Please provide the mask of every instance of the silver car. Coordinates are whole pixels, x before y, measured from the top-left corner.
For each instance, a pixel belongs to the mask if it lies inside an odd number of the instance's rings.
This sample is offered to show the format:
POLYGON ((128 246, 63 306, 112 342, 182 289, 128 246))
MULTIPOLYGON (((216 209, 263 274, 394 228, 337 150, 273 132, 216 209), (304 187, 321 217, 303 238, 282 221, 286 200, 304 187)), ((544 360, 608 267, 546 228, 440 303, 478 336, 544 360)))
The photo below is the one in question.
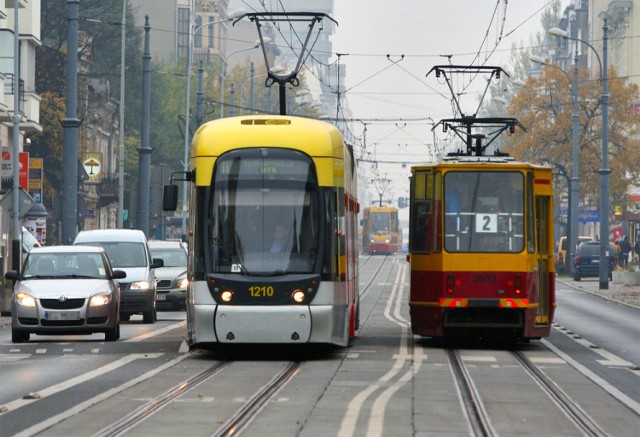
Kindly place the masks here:
POLYGON ((4 278, 16 281, 13 290, 11 307, 12 321, 12 340, 15 344, 28 341, 31 334, 56 335, 105 333, 105 341, 115 341, 120 337, 119 318, 120 291, 117 279, 126 278, 126 272, 112 269, 104 249, 90 246, 51 246, 32 249, 27 258, 21 273, 8 271, 4 278))
POLYGON ((162 259, 164 263, 163 267, 155 269, 157 283, 156 306, 162 309, 170 309, 177 310, 185 308, 185 300, 188 283, 187 274, 187 251, 186 244, 179 241, 171 241, 149 240, 148 244, 153 259, 162 259))

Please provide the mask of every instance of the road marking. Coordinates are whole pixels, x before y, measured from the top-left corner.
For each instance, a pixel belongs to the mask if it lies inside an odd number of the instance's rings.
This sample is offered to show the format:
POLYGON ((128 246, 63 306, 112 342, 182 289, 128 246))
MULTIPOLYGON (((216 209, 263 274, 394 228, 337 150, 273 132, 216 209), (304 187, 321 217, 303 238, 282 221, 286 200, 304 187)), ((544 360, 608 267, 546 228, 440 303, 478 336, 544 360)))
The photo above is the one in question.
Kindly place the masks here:
MULTIPOLYGON (((344 416, 338 433, 340 437, 345 437, 354 435, 360 412, 364 403, 376 390, 390 381, 401 371, 407 361, 412 358, 412 354, 408 351, 407 342, 409 322, 400 315, 400 307, 402 303, 403 289, 400 285, 406 266, 402 265, 399 269, 390 295, 385 306, 384 315, 387 319, 399 325, 401 329, 400 345, 397 353, 393 355, 394 361, 392 368, 375 382, 359 393, 352 399, 344 416)), ((421 358, 415 360, 410 370, 378 396, 374 404, 375 411, 371 411, 368 430, 365 435, 381 435, 383 427, 384 413, 389 399, 400 387, 410 380, 414 370, 414 366, 420 366, 423 360, 421 358)))
POLYGON ((164 333, 178 328, 186 326, 186 322, 187 321, 183 320, 178 323, 173 324, 160 329, 158 329, 142 335, 123 341, 125 342, 139 342, 147 339, 164 333))
POLYGON ((36 349, 35 353, 38 354, 45 354, 47 351, 46 347, 45 349, 36 349))
POLYGON ((496 362, 497 360, 495 356, 475 355, 463 355, 462 354, 461 359, 466 362, 496 362))
POLYGON ((640 415, 640 404, 623 393, 608 382, 572 358, 567 354, 563 352, 545 339, 539 340, 550 350, 563 359, 586 377, 602 388, 615 398, 639 415, 640 415))
POLYGON ((571 333, 565 328, 561 329, 558 331, 579 344, 587 348, 604 358, 604 360, 596 360, 600 365, 615 367, 631 367, 633 364, 602 348, 597 347, 592 343, 581 337, 576 337, 575 333, 571 333))
MULTIPOLYGON (((115 387, 103 393, 74 406, 74 407, 35 425, 19 433, 14 435, 14 437, 25 437, 32 436, 46 429, 95 405, 96 404, 105 400, 152 377, 177 364, 192 355, 190 354, 184 354, 131 380, 117 387, 115 387)), ((163 355, 161 354, 134 354, 145 358, 156 358, 152 355, 163 355)))
POLYGON ((39 399, 42 399, 55 394, 72 387, 80 384, 123 366, 138 359, 148 359, 157 358, 162 353, 151 353, 149 354, 132 354, 89 372, 83 374, 46 388, 37 391, 39 398, 37 399, 17 399, 0 406, 0 409, 5 406, 8 411, 13 411, 30 404, 39 399))
POLYGON ((536 364, 568 364, 564 360, 558 357, 529 357, 530 361, 536 364))
POLYGON ((10 362, 22 360, 31 357, 31 354, 13 354, 9 355, 1 354, 0 357, 0 362, 10 362))

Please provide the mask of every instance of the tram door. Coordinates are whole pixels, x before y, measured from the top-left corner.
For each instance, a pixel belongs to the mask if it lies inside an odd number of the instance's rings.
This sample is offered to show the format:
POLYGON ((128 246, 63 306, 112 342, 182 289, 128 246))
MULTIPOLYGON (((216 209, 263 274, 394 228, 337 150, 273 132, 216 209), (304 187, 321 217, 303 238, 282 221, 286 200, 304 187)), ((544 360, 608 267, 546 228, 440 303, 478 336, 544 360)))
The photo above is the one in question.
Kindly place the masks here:
POLYGON ((553 256, 550 244, 550 234, 551 230, 550 213, 550 197, 546 196, 536 196, 536 216, 535 220, 536 224, 537 246, 538 282, 538 301, 539 303, 536 318, 536 324, 549 324, 549 264, 553 256))

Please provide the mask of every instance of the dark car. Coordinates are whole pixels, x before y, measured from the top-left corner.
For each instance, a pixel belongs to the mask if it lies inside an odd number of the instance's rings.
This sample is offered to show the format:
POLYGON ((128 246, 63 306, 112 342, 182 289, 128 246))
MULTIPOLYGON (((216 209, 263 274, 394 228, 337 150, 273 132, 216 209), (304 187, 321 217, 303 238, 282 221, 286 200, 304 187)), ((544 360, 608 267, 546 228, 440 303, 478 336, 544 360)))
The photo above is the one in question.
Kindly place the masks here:
MULTIPOLYGON (((600 269, 600 242, 584 242, 579 245, 574 258, 574 280, 578 281, 583 277, 598 277, 600 269)), ((617 261, 617 253, 613 244, 609 242, 608 255, 608 275, 610 280, 617 261)))
POLYGON ((166 309, 180 310, 185 308, 185 300, 188 283, 187 274, 187 251, 186 244, 179 241, 167 241, 149 240, 148 245, 153 259, 162 259, 164 263, 163 267, 155 269, 155 274, 157 282, 156 306, 162 309, 166 309))

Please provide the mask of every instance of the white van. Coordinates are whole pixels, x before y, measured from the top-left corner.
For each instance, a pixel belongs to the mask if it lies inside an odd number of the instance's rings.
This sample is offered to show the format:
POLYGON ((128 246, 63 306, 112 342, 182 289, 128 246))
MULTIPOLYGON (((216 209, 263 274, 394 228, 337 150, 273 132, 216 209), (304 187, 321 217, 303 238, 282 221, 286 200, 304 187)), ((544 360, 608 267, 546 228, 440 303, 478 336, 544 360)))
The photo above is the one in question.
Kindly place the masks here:
POLYGON ((121 293, 120 314, 120 320, 128 320, 132 314, 142 314, 144 323, 154 323, 156 319, 156 281, 154 269, 164 266, 161 259, 152 260, 146 237, 142 231, 138 230, 110 229, 106 230, 92 230, 79 232, 74 241, 74 245, 82 245, 99 246, 104 248, 114 269, 126 271, 126 279, 119 281, 121 293))

